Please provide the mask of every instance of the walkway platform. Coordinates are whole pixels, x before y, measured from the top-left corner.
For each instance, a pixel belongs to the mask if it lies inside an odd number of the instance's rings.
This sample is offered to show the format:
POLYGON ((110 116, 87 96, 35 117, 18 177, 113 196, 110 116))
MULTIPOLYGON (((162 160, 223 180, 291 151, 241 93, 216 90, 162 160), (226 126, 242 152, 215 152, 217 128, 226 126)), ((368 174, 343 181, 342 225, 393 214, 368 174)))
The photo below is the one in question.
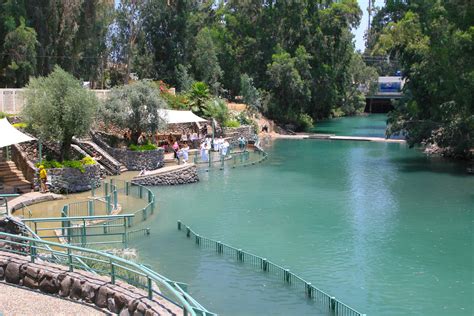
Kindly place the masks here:
POLYGON ((68 300, 58 298, 36 291, 24 289, 0 281, 0 291, 3 295, 0 295, 0 312, 5 315, 32 315, 36 316, 43 315, 47 316, 52 315, 107 315, 108 313, 101 311, 89 306, 68 300))
POLYGON ((388 139, 381 137, 376 137, 354 136, 337 136, 333 134, 297 134, 295 135, 279 135, 274 138, 281 139, 306 139, 329 140, 334 140, 357 141, 381 142, 389 143, 406 143, 406 140, 400 139, 388 139))
POLYGON ((25 205, 27 206, 30 205, 47 201, 57 200, 66 198, 63 195, 52 193, 51 192, 47 193, 33 192, 22 194, 22 195, 13 199, 8 202, 8 205, 11 211, 13 211, 25 205))

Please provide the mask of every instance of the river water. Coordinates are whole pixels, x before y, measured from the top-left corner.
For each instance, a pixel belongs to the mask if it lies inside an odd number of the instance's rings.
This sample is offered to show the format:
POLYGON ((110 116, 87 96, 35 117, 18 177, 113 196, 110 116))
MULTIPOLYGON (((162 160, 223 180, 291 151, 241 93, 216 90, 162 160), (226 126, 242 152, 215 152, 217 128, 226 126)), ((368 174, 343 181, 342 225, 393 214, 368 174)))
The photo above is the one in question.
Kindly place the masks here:
MULTIPOLYGON (((179 219, 198 233, 259 255, 290 269, 308 281, 352 307, 369 315, 473 315, 473 237, 474 177, 465 173, 465 165, 426 157, 422 153, 403 144, 344 141, 304 140, 277 140, 266 145, 270 158, 262 164, 248 167, 200 172, 200 183, 178 187, 155 187, 159 209, 146 225, 151 228, 152 236, 135 241, 143 261, 170 278, 188 283, 191 294, 209 310, 224 315, 318 315, 317 306, 305 300, 304 295, 286 286, 282 282, 235 261, 198 248, 175 228, 179 219)), ((322 123, 316 131, 359 136, 378 136, 384 133, 383 116, 343 119, 322 123)))

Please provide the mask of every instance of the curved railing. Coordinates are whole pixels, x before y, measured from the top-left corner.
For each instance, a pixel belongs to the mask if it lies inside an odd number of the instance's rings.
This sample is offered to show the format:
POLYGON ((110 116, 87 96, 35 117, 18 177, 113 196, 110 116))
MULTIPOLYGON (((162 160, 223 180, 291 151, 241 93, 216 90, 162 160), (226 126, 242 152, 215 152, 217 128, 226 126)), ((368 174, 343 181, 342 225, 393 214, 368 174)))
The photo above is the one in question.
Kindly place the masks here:
POLYGON ((264 258, 215 240, 201 236, 195 232, 189 227, 184 225, 181 221, 178 221, 178 230, 185 230, 187 238, 194 239, 196 245, 204 248, 213 249, 216 253, 229 256, 240 262, 249 264, 267 273, 275 275, 288 285, 297 287, 304 292, 307 298, 318 303, 320 307, 336 316, 365 316, 365 315, 348 306, 332 296, 314 286, 289 270, 274 263, 264 258))
POLYGON ((53 256, 63 258, 64 264, 68 266, 71 272, 76 268, 83 268, 83 261, 94 271, 100 274, 108 274, 110 277, 110 282, 114 285, 117 279, 121 279, 132 285, 147 290, 149 300, 159 296, 183 310, 183 315, 215 315, 205 309, 187 294, 183 284, 171 280, 161 275, 142 265, 116 256, 108 253, 80 247, 73 246, 68 244, 56 243, 43 240, 0 232, 0 240, 9 247, 3 247, 1 250, 30 257, 31 262, 35 262, 36 259, 43 259, 47 261, 53 256), (157 287, 160 291, 156 291, 157 287))

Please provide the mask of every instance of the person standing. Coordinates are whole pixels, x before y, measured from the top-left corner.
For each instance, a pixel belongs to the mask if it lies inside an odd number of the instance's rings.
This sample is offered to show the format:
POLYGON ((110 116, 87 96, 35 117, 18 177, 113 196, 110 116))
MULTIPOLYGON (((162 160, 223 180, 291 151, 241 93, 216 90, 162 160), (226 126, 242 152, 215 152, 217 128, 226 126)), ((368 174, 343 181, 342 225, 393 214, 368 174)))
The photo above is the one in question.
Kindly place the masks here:
POLYGON ((181 150, 183 158, 184 164, 188 164, 187 163, 189 156, 189 149, 190 149, 188 144, 186 143, 188 142, 185 142, 183 148, 181 150))
POLYGON ((241 135, 238 139, 239 144, 239 148, 240 150, 244 150, 246 143, 246 139, 242 136, 241 135))
POLYGON ((208 149, 207 142, 205 141, 203 141, 200 146, 200 151, 201 161, 206 162, 207 162, 209 158, 208 155, 208 149))
POLYGON ((177 141, 175 141, 172 146, 172 148, 174 152, 174 157, 178 162, 179 163, 178 153, 179 149, 179 146, 177 141))
POLYGON ((45 193, 49 192, 48 188, 47 187, 47 174, 46 170, 43 165, 40 165, 39 168, 40 187, 40 189, 41 193, 45 193))

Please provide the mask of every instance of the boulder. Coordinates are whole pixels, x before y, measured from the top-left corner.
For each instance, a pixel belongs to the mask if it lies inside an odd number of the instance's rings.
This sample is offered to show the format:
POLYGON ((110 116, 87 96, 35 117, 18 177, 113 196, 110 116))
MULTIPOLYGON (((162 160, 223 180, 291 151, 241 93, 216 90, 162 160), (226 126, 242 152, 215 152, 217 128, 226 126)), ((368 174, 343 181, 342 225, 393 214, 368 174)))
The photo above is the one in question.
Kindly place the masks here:
POLYGON ((5 278, 8 283, 19 284, 20 278, 20 264, 13 262, 9 262, 5 271, 5 278))
POLYGON ((73 280, 71 277, 67 276, 61 277, 64 275, 60 275, 58 278, 58 280, 62 279, 59 284, 59 295, 63 297, 65 297, 69 296, 70 291, 73 281, 73 280))
POLYGON ((76 279, 74 279, 72 284, 69 296, 72 299, 80 299, 82 296, 82 286, 85 281, 84 280, 76 279))
POLYGON ((95 299, 95 303, 98 307, 103 308, 107 307, 108 303, 107 301, 108 297, 112 294, 110 290, 107 286, 101 286, 97 292, 96 298, 95 299))

